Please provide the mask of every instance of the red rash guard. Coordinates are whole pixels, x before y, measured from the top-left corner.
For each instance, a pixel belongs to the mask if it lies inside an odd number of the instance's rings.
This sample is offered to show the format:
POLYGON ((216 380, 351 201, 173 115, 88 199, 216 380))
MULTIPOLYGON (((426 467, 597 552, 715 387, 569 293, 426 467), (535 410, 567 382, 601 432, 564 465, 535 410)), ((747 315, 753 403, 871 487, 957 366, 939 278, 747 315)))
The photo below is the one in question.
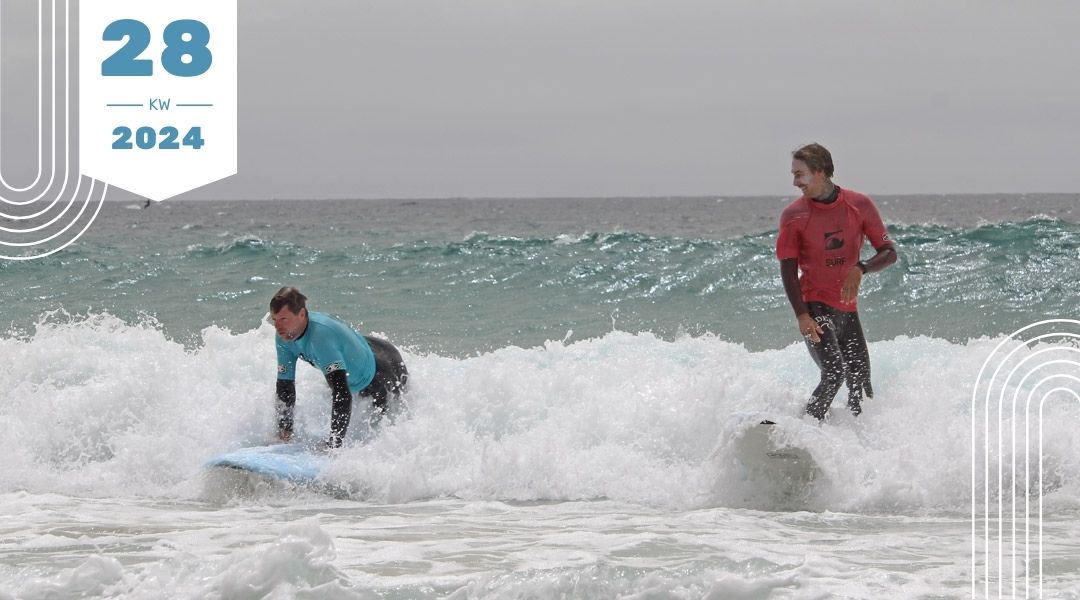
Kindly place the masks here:
POLYGON ((776 247, 778 260, 797 259, 800 272, 800 285, 803 300, 807 302, 818 301, 843 311, 856 311, 856 302, 847 303, 841 302, 841 288, 848 272, 860 260, 860 251, 866 238, 878 250, 892 244, 877 209, 869 197, 860 193, 841 188, 837 199, 828 205, 803 196, 791 203, 782 213, 776 247))

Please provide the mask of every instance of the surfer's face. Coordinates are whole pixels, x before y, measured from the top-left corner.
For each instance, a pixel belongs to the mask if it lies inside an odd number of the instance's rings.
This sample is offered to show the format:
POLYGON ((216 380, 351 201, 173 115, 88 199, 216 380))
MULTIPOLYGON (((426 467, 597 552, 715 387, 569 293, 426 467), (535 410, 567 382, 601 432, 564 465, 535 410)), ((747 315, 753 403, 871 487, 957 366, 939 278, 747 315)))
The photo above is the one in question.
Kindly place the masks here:
POLYGON ((291 341, 297 338, 303 333, 306 328, 307 322, 307 312, 305 308, 301 308, 299 313, 293 313, 287 306, 283 306, 277 313, 272 314, 273 322, 278 336, 287 341, 291 341))
POLYGON ((794 158, 792 165, 793 185, 801 190, 804 195, 810 198, 824 198, 829 187, 827 178, 824 171, 813 172, 803 161, 794 158))

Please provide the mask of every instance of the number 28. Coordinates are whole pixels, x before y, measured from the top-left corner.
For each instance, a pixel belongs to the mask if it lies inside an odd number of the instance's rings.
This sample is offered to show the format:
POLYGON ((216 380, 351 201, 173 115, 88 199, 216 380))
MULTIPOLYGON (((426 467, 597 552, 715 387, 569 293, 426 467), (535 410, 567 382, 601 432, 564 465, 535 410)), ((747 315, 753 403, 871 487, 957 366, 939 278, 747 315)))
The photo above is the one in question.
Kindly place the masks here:
MULTIPOLYGON (((167 46, 161 55, 161 64, 168 73, 182 77, 193 77, 203 74, 210 68, 213 56, 208 47, 210 32, 205 24, 196 20, 185 19, 174 21, 167 26, 162 35, 167 46)), ((150 29, 140 21, 129 19, 121 19, 113 22, 107 26, 103 34, 103 41, 123 41, 126 37, 128 42, 102 63, 102 76, 153 76, 153 60, 138 58, 149 45, 151 38, 150 29)))

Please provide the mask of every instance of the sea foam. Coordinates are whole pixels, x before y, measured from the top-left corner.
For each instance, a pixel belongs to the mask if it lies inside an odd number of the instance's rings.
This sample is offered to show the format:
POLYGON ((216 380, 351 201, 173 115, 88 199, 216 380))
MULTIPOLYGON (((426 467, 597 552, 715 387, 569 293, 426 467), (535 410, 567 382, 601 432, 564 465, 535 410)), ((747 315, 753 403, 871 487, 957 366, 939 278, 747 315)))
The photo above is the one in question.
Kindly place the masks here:
MULTIPOLYGON (((525 348, 511 346, 459 359, 405 348, 411 379, 403 414, 363 444, 365 407, 355 410, 351 444, 335 455, 324 475, 337 488, 362 500, 396 503, 444 496, 479 501, 528 501, 609 499, 673 508, 728 506, 774 509, 768 498, 750 502, 727 448, 732 415, 753 410, 787 420, 789 436, 812 427, 821 434, 800 442, 812 453, 821 473, 801 508, 875 513, 964 511, 971 501, 972 427, 971 391, 983 361, 1000 339, 981 338, 962 344, 927 337, 899 338, 870 344, 876 397, 867 401, 858 420, 846 412, 842 389, 827 423, 820 426, 801 414, 806 398, 816 383, 818 371, 801 345, 756 352, 709 335, 667 341, 650 334, 613 331, 601 337, 525 348)), ((130 495, 190 498, 203 494, 203 463, 216 453, 269 441, 273 435, 274 377, 273 328, 266 324, 242 333, 209 326, 192 347, 170 339, 153 322, 129 323, 101 313, 87 318, 43 320, 32 335, 0 337, 0 388, 7 390, 0 416, 6 435, 1 438, 0 490, 113 497, 130 495)), ((1063 505, 1074 504, 1080 473, 1075 425, 1080 409, 1076 401, 1047 402, 1041 422, 1044 493, 1063 505)), ((298 371, 297 432, 300 439, 315 442, 327 435, 330 394, 318 371, 301 365, 298 371)), ((1018 433, 1007 432, 1003 461, 1027 461, 1037 469, 1038 455, 1024 456, 1024 428, 1041 423, 1014 418, 1018 433)))

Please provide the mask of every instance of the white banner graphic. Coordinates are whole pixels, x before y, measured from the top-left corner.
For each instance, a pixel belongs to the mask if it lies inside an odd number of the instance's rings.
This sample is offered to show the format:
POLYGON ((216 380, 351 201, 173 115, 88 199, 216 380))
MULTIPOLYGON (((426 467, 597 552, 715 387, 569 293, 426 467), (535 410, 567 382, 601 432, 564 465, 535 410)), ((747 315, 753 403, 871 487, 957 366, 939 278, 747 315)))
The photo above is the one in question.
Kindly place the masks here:
POLYGON ((80 3, 80 99, 79 122, 81 167, 83 174, 154 200, 163 200, 236 173, 237 161, 237 4, 235 0, 93 0, 80 3))

